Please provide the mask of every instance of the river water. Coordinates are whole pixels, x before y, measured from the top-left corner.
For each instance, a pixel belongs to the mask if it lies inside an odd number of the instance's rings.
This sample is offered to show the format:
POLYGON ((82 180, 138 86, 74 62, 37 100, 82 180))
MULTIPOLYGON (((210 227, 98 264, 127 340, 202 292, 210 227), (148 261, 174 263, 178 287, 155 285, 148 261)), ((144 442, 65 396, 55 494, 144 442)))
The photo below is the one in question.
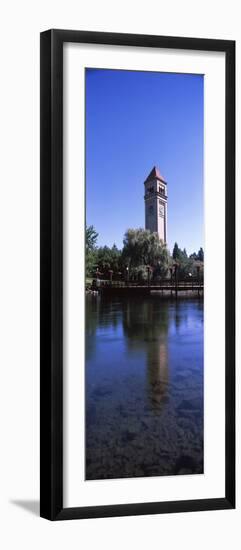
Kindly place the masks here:
POLYGON ((165 299, 157 293, 148 297, 130 298, 105 298, 100 296, 86 295, 86 479, 98 479, 203 473, 203 301, 189 298, 174 300, 165 299))

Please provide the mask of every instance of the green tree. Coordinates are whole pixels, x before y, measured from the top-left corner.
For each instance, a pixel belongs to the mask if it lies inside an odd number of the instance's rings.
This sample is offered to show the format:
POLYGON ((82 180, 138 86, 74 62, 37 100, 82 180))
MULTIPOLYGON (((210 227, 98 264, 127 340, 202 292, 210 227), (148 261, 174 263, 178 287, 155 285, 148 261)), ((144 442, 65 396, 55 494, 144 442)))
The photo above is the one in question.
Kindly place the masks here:
POLYGON ((121 268, 121 251, 117 248, 115 244, 111 248, 107 246, 101 247, 98 248, 96 257, 99 270, 105 278, 109 278, 109 271, 112 270, 114 277, 117 276, 121 268))
POLYGON ((159 238, 158 233, 151 233, 150 231, 140 228, 138 229, 129 229, 125 232, 123 243, 124 243, 122 255, 123 263, 129 267, 131 277, 139 276, 143 279, 143 273, 147 271, 145 267, 149 265, 153 269, 153 273, 159 272, 159 275, 166 273, 168 268, 168 252, 166 246, 159 238))
POLYGON ((93 273, 94 266, 96 262, 96 245, 98 237, 98 234, 94 228, 92 224, 91 226, 86 227, 86 254, 85 258, 86 270, 86 277, 90 277, 94 274, 93 273))
POLYGON ((172 257, 177 266, 178 272, 178 278, 181 279, 191 276, 194 274, 194 263, 196 258, 196 254, 195 253, 189 257, 188 257, 185 247, 182 251, 181 249, 175 241, 172 257))
POLYGON ((174 260, 179 260, 181 257, 181 250, 178 245, 176 241, 173 248, 173 251, 172 256, 174 260))
POLYGON ((122 266, 121 261, 121 256, 122 254, 121 249, 120 251, 114 243, 111 249, 111 268, 115 274, 115 272, 117 273, 121 270, 122 266))
POLYGON ((200 247, 200 248, 197 255, 199 261, 204 262, 204 252, 202 247, 200 247))
POLYGON ((86 227, 86 249, 87 251, 91 251, 95 249, 98 237, 98 234, 94 228, 92 224, 91 226, 86 227))
POLYGON ((198 258, 197 254, 195 253, 197 252, 192 252, 194 253, 190 254, 189 258, 193 260, 197 260, 198 258))

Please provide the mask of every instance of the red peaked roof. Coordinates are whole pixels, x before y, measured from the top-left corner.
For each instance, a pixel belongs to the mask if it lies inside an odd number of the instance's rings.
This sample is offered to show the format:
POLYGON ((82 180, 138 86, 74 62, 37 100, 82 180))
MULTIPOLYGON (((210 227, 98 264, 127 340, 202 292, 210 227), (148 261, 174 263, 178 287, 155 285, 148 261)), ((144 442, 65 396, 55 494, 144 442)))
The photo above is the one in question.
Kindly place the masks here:
POLYGON ((149 181, 153 181, 151 180, 157 179, 163 182, 164 183, 166 183, 165 179, 163 177, 160 173, 158 168, 155 165, 146 179, 144 183, 148 182, 149 181))

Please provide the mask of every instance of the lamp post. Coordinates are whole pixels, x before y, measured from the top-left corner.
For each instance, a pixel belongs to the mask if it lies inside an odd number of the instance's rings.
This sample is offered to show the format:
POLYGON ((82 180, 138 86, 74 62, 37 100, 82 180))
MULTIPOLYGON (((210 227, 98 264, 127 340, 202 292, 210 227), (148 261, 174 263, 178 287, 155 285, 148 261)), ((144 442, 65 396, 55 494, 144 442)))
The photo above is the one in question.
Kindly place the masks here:
POLYGON ((97 265, 96 270, 96 287, 100 286, 99 285, 99 277, 100 273, 97 265))
POLYGON ((174 270, 175 286, 175 293, 177 299, 178 281, 178 263, 176 262, 174 262, 174 270))
POLYGON ((112 282, 113 270, 109 270, 110 284, 110 286, 112 286, 112 282))
POLYGON ((198 285, 200 285, 200 265, 197 265, 197 271, 198 285))
POLYGON ((171 284, 172 286, 173 276, 173 267, 171 267, 169 268, 170 274, 171 284))
POLYGON ((126 282, 128 285, 129 281, 129 268, 127 265, 126 270, 126 282))
POLYGON ((150 286, 150 271, 151 269, 149 265, 147 267, 148 283, 148 286, 150 286))
POLYGON ((175 285, 177 285, 177 266, 178 268, 177 263, 175 263, 174 266, 174 271, 175 285))
POLYGON ((196 266, 197 270, 197 274, 198 290, 198 297, 200 294, 200 274, 201 262, 197 261, 196 266))

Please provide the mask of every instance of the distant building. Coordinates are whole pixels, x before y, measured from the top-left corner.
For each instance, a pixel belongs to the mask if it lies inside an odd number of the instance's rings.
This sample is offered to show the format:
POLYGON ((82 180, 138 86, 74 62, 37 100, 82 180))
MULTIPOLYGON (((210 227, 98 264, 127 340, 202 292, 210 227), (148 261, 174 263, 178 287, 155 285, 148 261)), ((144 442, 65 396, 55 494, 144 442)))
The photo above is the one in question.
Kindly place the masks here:
POLYGON ((167 243, 167 183, 161 175, 157 167, 154 166, 144 183, 145 187, 145 194, 144 198, 145 202, 145 228, 150 230, 152 232, 157 232, 161 240, 165 243, 167 243))

